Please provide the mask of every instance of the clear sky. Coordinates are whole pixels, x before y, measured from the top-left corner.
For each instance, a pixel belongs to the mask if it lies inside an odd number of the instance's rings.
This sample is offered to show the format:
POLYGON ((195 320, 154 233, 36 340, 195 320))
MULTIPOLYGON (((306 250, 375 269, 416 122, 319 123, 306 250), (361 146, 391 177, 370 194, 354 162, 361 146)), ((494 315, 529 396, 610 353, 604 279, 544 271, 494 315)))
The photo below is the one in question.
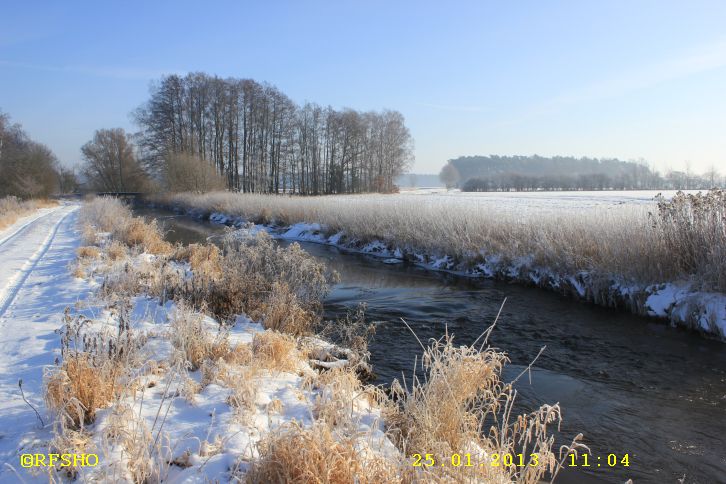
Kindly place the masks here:
POLYGON ((479 154, 554 154, 648 160, 660 169, 682 169, 688 161, 694 171, 704 171, 712 165, 726 172, 726 1, 471 1, 270 1, 47 1, 22 0, 0 4, 0 108, 25 127, 31 137, 48 145, 66 165, 80 161, 80 148, 98 128, 122 127, 136 130, 128 113, 146 100, 150 82, 166 73, 204 72, 271 82, 294 100, 364 110, 388 108, 402 111, 416 141, 414 172, 435 174, 450 157, 479 154))

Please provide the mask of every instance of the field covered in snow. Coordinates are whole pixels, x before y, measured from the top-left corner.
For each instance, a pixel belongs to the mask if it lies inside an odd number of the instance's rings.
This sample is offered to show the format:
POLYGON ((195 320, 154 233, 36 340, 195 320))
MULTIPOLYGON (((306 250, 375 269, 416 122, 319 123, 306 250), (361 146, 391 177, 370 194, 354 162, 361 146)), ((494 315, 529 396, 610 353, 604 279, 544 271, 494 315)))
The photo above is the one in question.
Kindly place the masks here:
MULTIPOLYGON (((459 202, 483 204, 496 204, 506 208, 553 209, 568 209, 581 210, 599 206, 617 206, 626 204, 641 205, 654 205, 656 195, 661 194, 670 200, 677 192, 673 190, 657 191, 653 190, 631 191, 570 191, 548 192, 543 191, 525 192, 463 192, 457 189, 432 188, 428 189, 414 189, 402 190, 397 196, 414 196, 444 198, 459 202)), ((697 194, 698 190, 691 190, 684 193, 697 194)))

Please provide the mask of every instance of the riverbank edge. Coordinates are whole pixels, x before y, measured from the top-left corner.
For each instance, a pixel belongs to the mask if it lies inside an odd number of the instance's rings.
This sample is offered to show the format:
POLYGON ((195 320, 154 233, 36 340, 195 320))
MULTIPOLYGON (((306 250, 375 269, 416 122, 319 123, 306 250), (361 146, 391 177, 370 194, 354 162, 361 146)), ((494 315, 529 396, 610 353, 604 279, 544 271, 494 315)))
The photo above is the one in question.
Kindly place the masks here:
POLYGON ((194 218, 233 227, 267 231, 274 237, 286 240, 310 242, 333 246, 343 251, 379 257, 385 263, 411 263, 428 270, 445 272, 465 277, 491 279, 545 289, 583 302, 620 310, 666 322, 673 326, 696 332, 704 337, 726 342, 726 294, 693 290, 689 281, 675 281, 644 285, 614 274, 598 274, 584 270, 574 274, 561 274, 550 268, 537 266, 529 256, 510 261, 500 256, 475 254, 463 260, 447 255, 438 255, 418 252, 415 248, 398 246, 381 240, 363 241, 342 231, 334 232, 316 223, 297 222, 291 225, 256 224, 240 216, 171 203, 145 200, 139 202, 142 206, 165 209, 194 218))

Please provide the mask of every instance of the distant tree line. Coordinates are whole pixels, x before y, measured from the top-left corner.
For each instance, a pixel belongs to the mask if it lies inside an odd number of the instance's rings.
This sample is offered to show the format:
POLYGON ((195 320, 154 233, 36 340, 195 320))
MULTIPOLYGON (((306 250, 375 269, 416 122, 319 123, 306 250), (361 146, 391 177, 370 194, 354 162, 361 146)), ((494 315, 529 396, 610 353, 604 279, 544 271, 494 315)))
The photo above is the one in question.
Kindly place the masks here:
POLYGON ((543 157, 535 155, 531 156, 481 156, 463 157, 451 160, 441 169, 440 178, 448 187, 456 186, 465 191, 511 191, 560 190, 620 190, 643 189, 706 189, 724 185, 724 180, 714 168, 701 175, 696 175, 688 168, 684 171, 670 171, 663 175, 652 169, 643 162, 624 161, 615 159, 606 159, 563 157, 543 157))
POLYGON ((177 172, 202 174, 212 187, 221 183, 229 189, 245 192, 319 194, 372 192, 390 192, 396 188, 394 182, 412 160, 412 138, 401 114, 397 111, 361 112, 350 109, 337 110, 310 103, 297 105, 276 87, 249 79, 220 78, 202 73, 191 73, 185 76, 171 75, 163 77, 151 90, 150 99, 135 111, 134 116, 141 130, 137 137, 142 165, 152 177, 166 182, 170 189, 188 189, 188 180, 177 172))
POLYGON ((74 173, 70 170, 60 166, 57 159, 48 147, 31 139, 19 124, 11 124, 9 116, 0 111, 0 198, 8 196, 15 196, 21 198, 29 198, 46 197, 57 192, 68 193, 76 190, 77 185, 74 173))

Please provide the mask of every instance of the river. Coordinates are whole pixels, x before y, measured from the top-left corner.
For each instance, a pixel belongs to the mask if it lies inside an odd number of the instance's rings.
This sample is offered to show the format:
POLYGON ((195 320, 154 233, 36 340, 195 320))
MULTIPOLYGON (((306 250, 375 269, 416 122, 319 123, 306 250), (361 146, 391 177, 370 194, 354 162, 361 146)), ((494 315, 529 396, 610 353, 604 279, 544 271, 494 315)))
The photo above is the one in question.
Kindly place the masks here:
MULTIPOLYGON (((376 334, 370 346, 377 384, 387 384, 404 374, 410 379, 416 355, 420 355, 421 347, 401 321, 403 317, 422 340, 441 337, 447 329, 462 344, 471 344, 494 319, 505 297, 507 301, 489 342, 507 352, 511 361, 504 374, 509 380, 521 372, 536 356, 543 346, 547 347, 533 367, 531 382, 526 376, 517 383, 520 409, 529 409, 542 403, 560 403, 564 420, 557 445, 568 443, 580 431, 592 450, 591 467, 568 468, 560 482, 623 482, 630 477, 636 482, 676 482, 685 475, 685 482, 713 483, 726 481, 726 346, 646 318, 584 304, 542 290, 493 281, 475 280, 431 271, 407 264, 389 265, 369 256, 346 253, 321 244, 301 243, 304 249, 341 275, 325 301, 325 317, 335 318, 365 302, 367 319, 376 324, 376 334), (607 454, 630 455, 630 466, 607 466, 607 454)), ((138 209, 135 213, 157 219, 167 231, 167 241, 184 243, 201 242, 221 236, 225 227, 156 209, 138 209)))

